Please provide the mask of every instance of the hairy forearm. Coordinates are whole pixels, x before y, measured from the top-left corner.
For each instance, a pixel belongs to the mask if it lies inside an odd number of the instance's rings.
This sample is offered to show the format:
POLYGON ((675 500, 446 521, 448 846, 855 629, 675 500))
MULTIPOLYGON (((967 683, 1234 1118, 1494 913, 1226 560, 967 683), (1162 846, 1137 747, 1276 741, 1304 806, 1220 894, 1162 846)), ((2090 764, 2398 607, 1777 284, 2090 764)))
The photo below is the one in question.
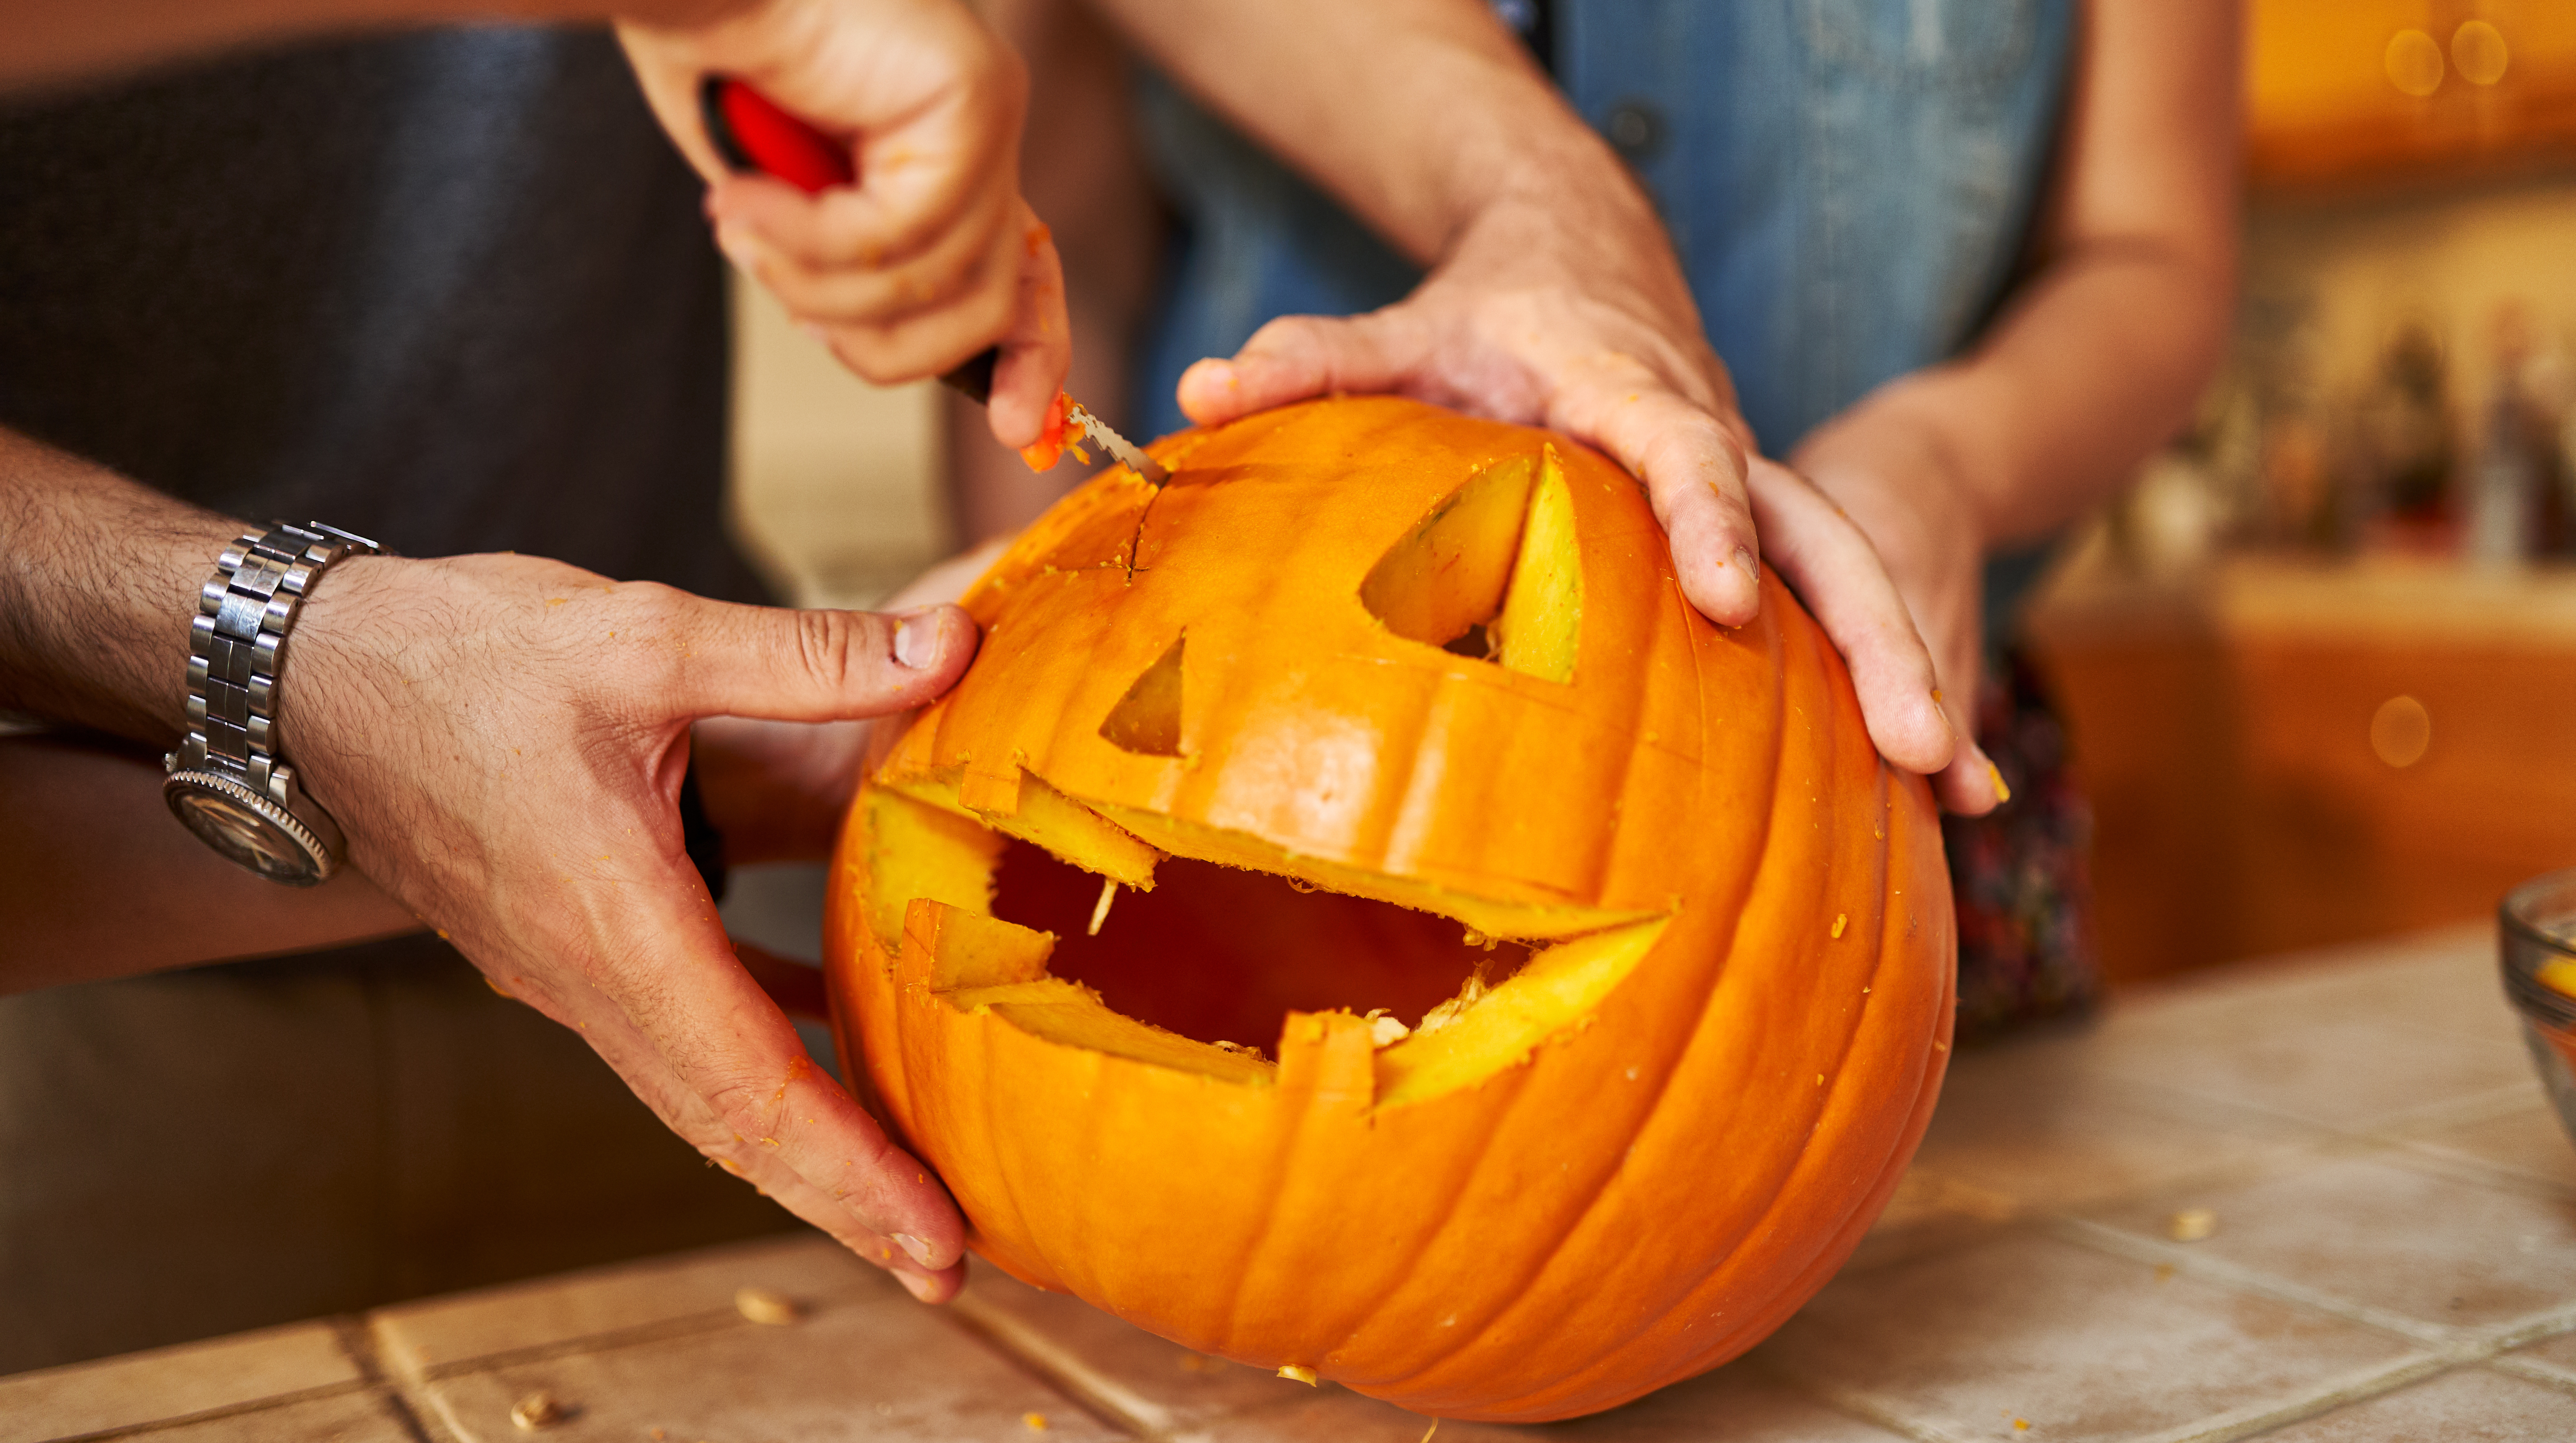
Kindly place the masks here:
POLYGON ((183 730, 189 630, 198 592, 220 550, 243 531, 242 524, 164 496, 69 455, 0 429, 0 710, 107 732, 157 746, 171 745, 183 730))
POLYGON ((353 869, 312 890, 281 887, 261 879, 210 850, 174 821, 162 802, 159 759, 146 751, 90 738, 59 736, 0 737, 0 792, 12 825, 0 831, 0 931, 9 941, 0 952, 0 994, 236 958, 310 949, 410 931, 418 922, 353 869))
POLYGON ((276 41, 301 35, 443 21, 503 19, 554 20, 628 18, 681 25, 743 7, 745 0, 15 0, 0 23, 0 87, 62 82, 89 74, 158 62, 193 52, 276 41))
POLYGON ((1259 0, 1099 0, 1103 8, 1161 67, 1259 143, 1323 186, 1395 245, 1425 265, 1442 258, 1477 215, 1506 196, 1555 193, 1567 187, 1634 194, 1612 156, 1570 110, 1481 0, 1373 0, 1366 4, 1281 5, 1259 0))

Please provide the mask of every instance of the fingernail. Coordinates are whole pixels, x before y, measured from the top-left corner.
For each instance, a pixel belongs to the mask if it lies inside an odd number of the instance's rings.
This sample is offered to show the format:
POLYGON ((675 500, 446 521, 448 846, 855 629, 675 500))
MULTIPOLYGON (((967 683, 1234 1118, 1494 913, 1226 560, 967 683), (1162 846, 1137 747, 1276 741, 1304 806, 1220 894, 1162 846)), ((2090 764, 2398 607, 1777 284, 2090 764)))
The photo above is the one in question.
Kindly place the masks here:
POLYGON ((934 1267, 930 1247, 918 1238, 904 1234, 895 1234, 892 1239, 917 1263, 926 1268, 934 1267))
POLYGON ((750 238, 737 225, 719 222, 715 230, 716 241, 721 252, 738 268, 748 271, 752 268, 752 244, 750 238))
POLYGON ((1745 572, 1758 588, 1760 577, 1758 566, 1748 549, 1740 546, 1735 550, 1733 557, 1734 564, 1745 572))
POLYGON ((927 1303, 934 1302, 935 1283, 931 1279, 913 1274, 897 1272, 896 1278, 917 1300, 927 1303))
POLYGON ((911 613, 897 622, 891 647, 898 663, 909 669, 923 669, 934 661, 939 649, 936 623, 930 611, 911 613))
POLYGON ((2012 794, 1994 763, 1989 758, 1986 762, 1986 768, 1993 787, 1997 806, 2010 801, 2012 794))
POLYGON ((1930 695, 1934 711, 1943 726, 1946 735, 1950 737, 1955 745, 1958 733, 1947 712, 1941 688, 1936 687, 1931 690, 1930 695))

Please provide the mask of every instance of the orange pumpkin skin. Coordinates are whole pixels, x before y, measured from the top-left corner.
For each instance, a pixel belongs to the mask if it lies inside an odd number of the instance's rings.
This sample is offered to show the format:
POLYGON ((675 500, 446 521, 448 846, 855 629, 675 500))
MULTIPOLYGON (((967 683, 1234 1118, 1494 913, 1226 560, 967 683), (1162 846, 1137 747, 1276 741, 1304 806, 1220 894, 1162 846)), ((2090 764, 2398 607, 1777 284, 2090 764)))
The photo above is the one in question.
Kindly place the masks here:
POLYGON ((1563 438, 1388 397, 1311 402, 1156 444, 1173 480, 1157 493, 1120 469, 1100 475, 1028 531, 965 599, 987 636, 959 687, 880 744, 842 840, 827 919, 829 973, 843 1056, 863 1059, 871 1106, 951 1187, 983 1256, 1030 1284, 1071 1293, 1183 1345, 1263 1368, 1300 1367, 1424 1414, 1541 1421, 1601 1410, 1728 1360, 1766 1336, 1832 1276, 1888 1199, 1928 1119, 1947 1055, 1955 945, 1948 883, 1928 787, 1878 759, 1840 659, 1794 598, 1766 572, 1760 619, 1732 632, 1705 621, 1680 596, 1661 534, 1635 482, 1606 458, 1563 438), (924 775, 953 776, 970 803, 1037 780, 1086 806, 1276 848, 1287 868, 1523 908, 1670 916, 1648 950, 1586 1014, 1470 1084, 1394 1103, 1366 1020, 1331 1011, 1290 1016, 1266 1085, 1066 1044, 939 991, 940 931, 975 919, 887 895, 871 795, 924 775), (1479 468, 1551 447, 1571 509, 1583 587, 1572 681, 1560 683, 1395 635, 1358 598, 1374 567, 1479 468), (1178 756, 1113 745, 1101 728, 1132 687, 1181 637, 1178 756))

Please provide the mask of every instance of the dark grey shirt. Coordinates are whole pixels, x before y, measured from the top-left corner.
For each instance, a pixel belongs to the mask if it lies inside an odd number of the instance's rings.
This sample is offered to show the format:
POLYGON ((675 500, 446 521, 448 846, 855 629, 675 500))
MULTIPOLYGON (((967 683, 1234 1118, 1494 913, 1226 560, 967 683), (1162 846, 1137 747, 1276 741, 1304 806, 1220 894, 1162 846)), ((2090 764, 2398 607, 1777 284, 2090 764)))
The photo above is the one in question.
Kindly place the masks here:
MULTIPOLYGON (((321 518, 418 555, 511 548, 726 597, 757 593, 721 529, 727 333, 719 266, 697 208, 699 187, 650 119, 613 44, 597 32, 489 28, 313 46, 0 109, 0 421, 247 520, 321 518)), ((441 941, 422 935, 347 952, 51 989, 0 1002, 0 1374, 776 1228, 788 1218, 666 1132, 572 1033, 495 994, 441 941)))
POLYGON ((655 125, 610 37, 593 30, 473 27, 305 46, 0 109, 0 420, 179 496, 253 520, 324 519, 416 556, 508 548, 732 598, 759 594, 721 528, 728 339, 720 265, 698 210, 699 184, 655 125))

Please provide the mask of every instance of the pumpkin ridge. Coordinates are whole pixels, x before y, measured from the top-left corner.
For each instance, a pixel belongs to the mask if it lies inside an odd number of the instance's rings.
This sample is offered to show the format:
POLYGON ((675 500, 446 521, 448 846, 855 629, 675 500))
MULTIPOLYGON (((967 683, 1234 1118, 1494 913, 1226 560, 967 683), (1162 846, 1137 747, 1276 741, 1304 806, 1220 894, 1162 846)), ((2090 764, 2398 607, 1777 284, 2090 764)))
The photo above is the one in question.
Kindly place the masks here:
MULTIPOLYGON (((1505 1132, 1504 1124, 1527 1098, 1528 1067, 1513 1065, 1490 1076, 1478 1087, 1509 1085, 1510 1094, 1477 1135, 1473 1159, 1455 1170, 1455 1179, 1436 1214, 1438 1221, 1424 1231, 1422 1244, 1412 1249, 1401 1267, 1371 1299, 1361 1317, 1343 1327, 1330 1353, 1340 1351, 1380 1316, 1436 1252, 1435 1242, 1458 1219, 1458 1202, 1469 1192, 1491 1155, 1495 1140, 1505 1132)), ((1338 1375, 1335 1380, 1361 1390, 1338 1375)))
MULTIPOLYGON (((1280 1212, 1274 1205, 1261 1208, 1259 1226, 1244 1246, 1229 1273, 1230 1280, 1222 1310, 1224 1346, 1214 1350, 1231 1357, 1239 1349, 1243 1329, 1242 1306, 1244 1294, 1255 1273, 1253 1262, 1266 1247, 1278 1226, 1280 1212)), ((1263 1180, 1267 1183, 1282 1174, 1305 1134, 1318 1099, 1309 1089, 1291 1115, 1276 1147, 1266 1150, 1263 1180)), ((1275 1194, 1275 1186, 1262 1189, 1265 1196, 1275 1194)), ((1310 1367, 1322 1359, 1303 1360, 1310 1367)))
MULTIPOLYGON (((1779 782, 1781 755, 1787 744, 1787 729, 1779 723, 1790 705, 1784 642, 1776 625, 1770 632, 1782 684, 1772 689, 1770 753, 1760 771, 1770 781, 1767 805, 1760 808, 1761 826, 1754 852, 1763 859, 1731 906, 1718 905, 1718 914, 1725 918, 1726 942, 1716 966, 1703 969, 1690 1014, 1697 1018, 1689 1040, 1671 1052, 1669 1063, 1658 1072, 1653 1095, 1628 1132, 1633 1140, 1643 1140, 1653 1131, 1671 1094, 1673 1081, 1688 1065, 1692 1054, 1710 1031, 1716 992, 1735 959, 1751 898, 1759 891, 1763 874, 1780 861, 1769 846, 1784 798, 1779 782)), ((1494 1310, 1471 1337, 1462 1338, 1412 1371, 1413 1381, 1430 1375, 1473 1347, 1523 1303, 1633 1159, 1636 1149, 1633 1143, 1597 1180, 1588 1195, 1511 1293, 1512 1301, 1494 1310)), ((1746 1229, 1719 1258, 1731 1257, 1742 1248, 1743 1238, 1758 1235, 1758 1225, 1746 1229)), ((1696 672, 1702 635, 1693 635, 1690 650, 1696 672)), ((1706 687, 1696 687, 1705 727, 1706 687)))
MULTIPOLYGON (((1800 1284, 1781 1289, 1767 1310, 1760 1308, 1719 1333, 1707 1348, 1693 1355, 1697 1365, 1679 1377, 1720 1366, 1754 1346, 1810 1296, 1803 1280, 1838 1270, 1901 1179, 1916 1150, 1939 1089, 1946 1052, 1929 1052, 1916 1081, 1916 1100, 1899 1132, 1904 1141, 1883 1162, 1879 1179, 1868 1193, 1855 1198, 1835 1232, 1820 1242, 1796 1274, 1800 1284)), ((1610 1350, 1602 1350, 1551 1387, 1514 1399, 1490 1403, 1478 1416, 1515 1419, 1572 1405, 1575 1412, 1592 1412, 1631 1401, 1643 1393, 1629 1390, 1622 1396, 1586 1395, 1586 1378, 1612 1362, 1610 1350)), ((1649 1331, 1698 1306, 1698 1300, 1734 1286, 1725 1263, 1733 1261, 1732 1249, 1728 1257, 1677 1298, 1645 1331, 1649 1331)), ((1884 908, 1878 963, 1871 972, 1873 988, 1903 962, 1902 949, 1886 945, 1889 934, 1903 923, 1896 908, 1884 908)), ((1799 1188, 1783 1185, 1747 1236, 1761 1235, 1763 1225, 1804 1199, 1799 1188)), ((1816 1148, 1802 1148, 1793 1175, 1818 1165, 1816 1148)), ((1841 1055, 1846 1060, 1867 1023, 1867 1004, 1841 1055)), ((1883 762, 1880 768, 1880 795, 1885 798, 1892 780, 1883 762)), ((1949 995, 1954 989, 1946 977, 1934 983, 1934 991, 1949 995)), ((1935 1013, 1946 1013, 1954 996, 1934 1006, 1935 1013)), ((1881 874, 1892 875, 1894 869, 1882 855, 1881 874)), ((1835 1091, 1843 1084, 1838 1067, 1835 1091)))
MULTIPOLYGON (((1766 1236, 1766 1226, 1788 1209, 1809 1206, 1805 1192, 1795 1185, 1798 1175, 1829 1164, 1830 1149, 1818 1149, 1813 1140, 1832 1110, 1832 1099, 1849 1085, 1849 1061, 1872 1025, 1871 1012, 1892 969, 1903 967, 1903 949, 1890 945, 1892 931, 1903 923, 1898 909, 1881 902, 1868 990, 1863 993, 1829 1074, 1832 1082, 1805 1144, 1764 1211, 1745 1232, 1744 1239, 1766 1236)), ((1586 1376, 1610 1363, 1615 1348, 1597 1348, 1557 1384, 1524 1397, 1490 1405, 1496 1417, 1525 1417, 1533 1409, 1550 1410, 1584 1396, 1586 1376)), ((1797 1271, 1800 1277, 1839 1267, 1847 1252, 1837 1253, 1855 1219, 1863 1231, 1882 1205, 1885 1188, 1874 1188, 1870 1195, 1851 1199, 1842 1227, 1822 1240, 1797 1271)), ((1731 1287, 1730 1266, 1744 1247, 1741 1239, 1699 1281, 1679 1293, 1642 1331, 1653 1331, 1698 1308, 1698 1299, 1731 1287)), ((1739 1326, 1725 1330, 1697 1357, 1703 1360, 1696 1371, 1724 1364, 1770 1331, 1739 1326), (1739 1336, 1746 1341, 1728 1350, 1739 1336)), ((1919 1141, 1920 1118, 1909 1138, 1881 1164, 1882 1182, 1901 1176, 1919 1141)), ((1871 857, 1875 886, 1866 890, 1884 899, 1895 875, 1893 860, 1883 848, 1871 857)), ((1882 811, 1890 809, 1893 778, 1885 762, 1877 763, 1874 798, 1882 811)), ((1638 1395, 1583 1401, 1578 1411, 1616 1406, 1638 1395)), ((1928 1065, 1916 1084, 1918 1095, 1927 1087, 1937 1092, 1937 1076, 1928 1065)), ((1783 1294, 1803 1300, 1805 1294, 1793 1288, 1783 1294)), ((1892 821, 1886 827, 1892 837, 1898 830, 1892 821)), ((1901 1028, 1902 1018, 1886 1025, 1901 1028)))

